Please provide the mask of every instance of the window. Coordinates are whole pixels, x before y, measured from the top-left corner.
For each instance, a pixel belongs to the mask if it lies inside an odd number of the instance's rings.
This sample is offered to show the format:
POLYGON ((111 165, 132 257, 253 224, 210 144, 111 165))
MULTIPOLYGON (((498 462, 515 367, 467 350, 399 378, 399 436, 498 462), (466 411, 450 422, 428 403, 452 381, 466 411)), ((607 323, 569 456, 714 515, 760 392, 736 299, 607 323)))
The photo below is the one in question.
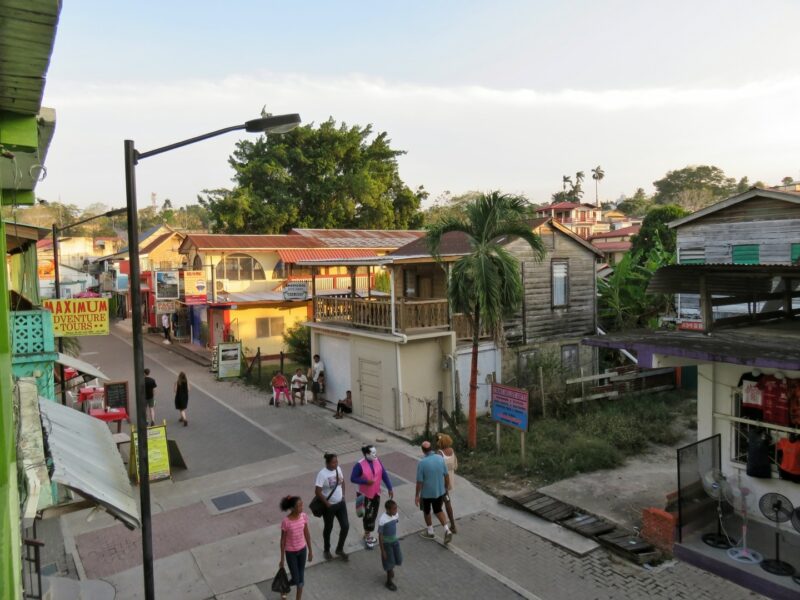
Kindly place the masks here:
POLYGON ((800 263, 800 243, 791 243, 791 254, 790 259, 792 264, 796 264, 800 263))
POLYGON ((568 294, 569 290, 568 281, 568 262, 563 260, 559 261, 551 261, 552 288, 551 301, 553 307, 563 307, 568 305, 568 294))
POLYGON ((284 279, 286 276, 286 270, 284 262, 280 258, 276 263, 274 267, 272 275, 272 279, 275 280, 284 279))
POLYGON ((200 256, 196 254, 193 260, 193 269, 196 270, 201 270, 203 267, 202 260, 200 256))
POLYGON ((416 272, 412 270, 403 270, 404 286, 404 297, 416 297, 417 294, 416 289, 416 281, 417 279, 416 272))
POLYGON ((259 338, 275 337, 283 334, 284 330, 284 317, 265 317, 265 318, 256 318, 256 337, 259 338))
POLYGON ((580 369, 579 348, 577 344, 571 344, 569 345, 565 345, 561 347, 561 365, 566 374, 573 374, 578 373, 580 369))
POLYGON ((260 263, 251 257, 245 254, 233 254, 226 257, 217 264, 216 269, 216 277, 220 279, 224 279, 237 281, 264 280, 265 276, 263 268, 260 263))
POLYGON ((759 264, 759 244, 748 244, 746 245, 736 245, 732 246, 732 264, 752 264, 756 265, 759 264))

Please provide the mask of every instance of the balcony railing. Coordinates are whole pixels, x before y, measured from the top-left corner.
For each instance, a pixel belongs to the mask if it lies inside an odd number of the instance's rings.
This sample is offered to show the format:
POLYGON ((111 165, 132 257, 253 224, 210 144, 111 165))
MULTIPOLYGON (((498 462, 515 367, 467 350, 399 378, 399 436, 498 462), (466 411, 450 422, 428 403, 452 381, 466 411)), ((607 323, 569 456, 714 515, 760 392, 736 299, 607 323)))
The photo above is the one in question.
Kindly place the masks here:
MULTIPOLYGON (((315 279, 316 291, 349 290, 351 285, 351 279, 350 275, 344 274, 338 275, 317 275, 315 279)), ((371 279, 370 276, 365 274, 358 274, 356 277, 356 290, 366 290, 374 287, 374 274, 371 279)), ((311 276, 291 276, 275 288, 278 291, 282 290, 286 282, 294 281, 304 281, 308 283, 309 293, 311 289, 311 276)))

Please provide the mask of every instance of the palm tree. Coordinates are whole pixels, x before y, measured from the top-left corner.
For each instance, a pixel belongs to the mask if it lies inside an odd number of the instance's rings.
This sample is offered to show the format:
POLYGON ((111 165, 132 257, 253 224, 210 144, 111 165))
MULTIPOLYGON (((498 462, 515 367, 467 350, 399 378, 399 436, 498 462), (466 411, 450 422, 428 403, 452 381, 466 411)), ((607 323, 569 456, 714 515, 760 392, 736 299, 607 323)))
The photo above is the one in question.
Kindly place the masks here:
POLYGON ((440 245, 445 232, 462 232, 470 241, 471 253, 454 262, 448 284, 448 297, 453 313, 464 313, 469 322, 472 334, 472 350, 469 395, 468 430, 468 444, 471 449, 477 446, 477 398, 478 346, 482 327, 497 331, 504 316, 520 307, 524 293, 518 261, 498 240, 512 236, 522 238, 531 246, 538 261, 545 256, 545 249, 541 238, 533 232, 525 219, 526 204, 524 199, 496 192, 482 194, 465 205, 460 213, 449 215, 427 228, 427 244, 434 257, 438 259, 440 245))
POLYGON ((568 183, 572 188, 572 179, 569 175, 566 175, 562 176, 562 191, 566 191, 566 187, 568 183))
POLYGON ((576 185, 581 185, 585 177, 585 175, 584 171, 578 171, 575 176, 576 180, 576 185))
POLYGON ((601 166, 599 164, 596 168, 592 169, 592 177, 595 181, 596 187, 596 206, 599 206, 598 186, 599 182, 604 178, 605 174, 601 166))

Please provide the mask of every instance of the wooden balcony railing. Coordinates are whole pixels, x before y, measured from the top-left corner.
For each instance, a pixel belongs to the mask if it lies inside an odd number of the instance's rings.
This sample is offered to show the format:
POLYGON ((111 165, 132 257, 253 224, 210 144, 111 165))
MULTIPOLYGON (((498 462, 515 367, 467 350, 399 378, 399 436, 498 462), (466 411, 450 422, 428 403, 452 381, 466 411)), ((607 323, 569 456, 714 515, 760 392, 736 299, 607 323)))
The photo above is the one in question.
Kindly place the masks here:
MULTIPOLYGON (((392 319, 390 299, 368 299, 334 298, 318 297, 315 302, 315 316, 318 321, 333 321, 346 322, 352 325, 385 331, 391 331, 392 319)), ((423 300, 400 299, 396 304, 396 313, 395 326, 397 331, 405 332, 417 329, 449 327, 448 312, 448 303, 446 299, 423 300)))

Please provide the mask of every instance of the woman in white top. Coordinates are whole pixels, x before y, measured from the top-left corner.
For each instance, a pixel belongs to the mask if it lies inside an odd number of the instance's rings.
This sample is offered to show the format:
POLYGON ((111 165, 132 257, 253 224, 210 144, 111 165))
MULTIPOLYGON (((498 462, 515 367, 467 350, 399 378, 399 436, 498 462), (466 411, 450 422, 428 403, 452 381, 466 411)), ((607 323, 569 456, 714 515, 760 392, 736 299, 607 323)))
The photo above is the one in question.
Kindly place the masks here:
POLYGON ((333 453, 324 454, 325 466, 317 475, 315 483, 315 495, 325 504, 325 510, 322 516, 324 524, 323 535, 324 557, 328 560, 332 560, 331 547, 331 536, 334 520, 338 521, 340 530, 337 544, 335 550, 335 554, 343 559, 348 561, 348 556, 344 549, 344 544, 349 531, 349 525, 347 509, 345 498, 345 481, 339 464, 337 455, 333 453))
POLYGON ((450 530, 453 534, 457 533, 451 501, 451 492, 454 486, 455 476, 458 464, 456 455, 452 447, 453 442, 450 436, 440 432, 437 436, 437 453, 443 457, 446 465, 449 476, 447 492, 444 497, 446 511, 450 524, 450 530))

